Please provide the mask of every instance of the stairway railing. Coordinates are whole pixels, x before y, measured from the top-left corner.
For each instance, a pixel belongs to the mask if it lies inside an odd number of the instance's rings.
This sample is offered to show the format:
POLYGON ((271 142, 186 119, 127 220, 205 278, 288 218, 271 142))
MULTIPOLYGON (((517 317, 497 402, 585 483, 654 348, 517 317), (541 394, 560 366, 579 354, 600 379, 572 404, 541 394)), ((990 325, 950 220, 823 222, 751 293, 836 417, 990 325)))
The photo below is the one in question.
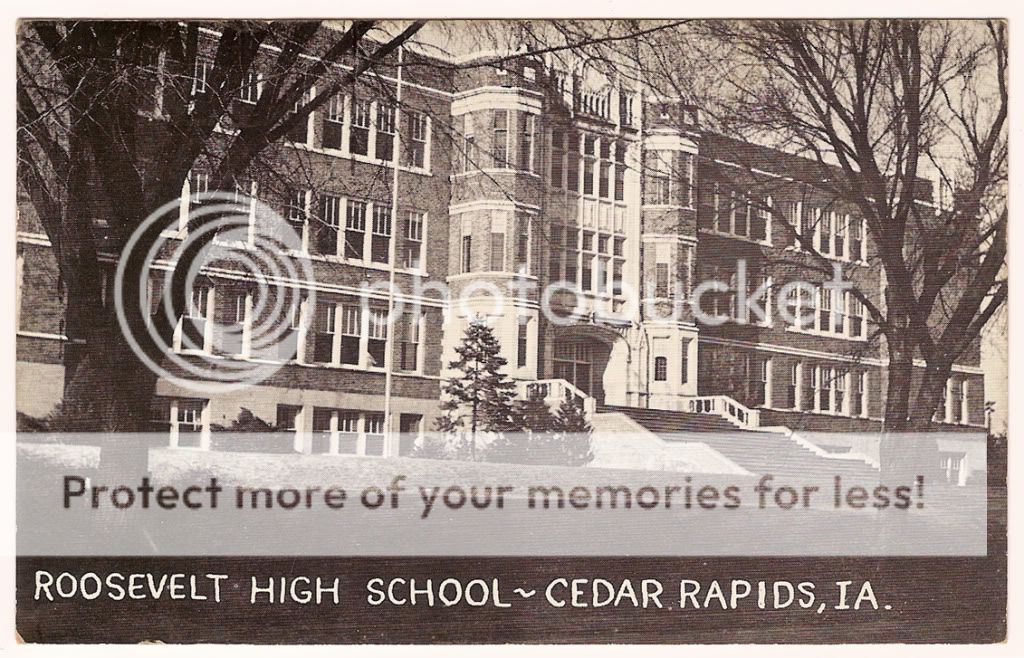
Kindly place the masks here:
POLYGON ((588 395, 564 379, 547 379, 532 381, 521 381, 517 383, 517 391, 520 398, 527 399, 542 399, 555 409, 564 400, 574 400, 581 405, 588 419, 596 411, 596 399, 588 395))
POLYGON ((688 399, 688 410, 692 413, 700 413, 716 415, 722 417, 736 426, 747 429, 752 429, 760 426, 759 411, 750 409, 730 397, 723 395, 715 395, 711 396, 697 396, 688 399))

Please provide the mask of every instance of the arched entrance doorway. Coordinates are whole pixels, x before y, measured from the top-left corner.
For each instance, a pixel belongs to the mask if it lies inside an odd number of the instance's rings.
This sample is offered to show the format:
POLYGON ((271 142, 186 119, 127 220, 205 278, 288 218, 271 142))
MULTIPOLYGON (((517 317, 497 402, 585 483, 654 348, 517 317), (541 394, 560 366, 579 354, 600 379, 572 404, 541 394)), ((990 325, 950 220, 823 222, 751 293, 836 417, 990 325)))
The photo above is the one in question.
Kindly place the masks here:
POLYGON ((578 325, 552 327, 549 337, 547 356, 544 371, 546 377, 566 380, 584 393, 596 399, 599 404, 606 402, 620 404, 620 399, 624 399, 628 374, 628 346, 622 336, 613 328, 595 324, 580 324, 578 325))

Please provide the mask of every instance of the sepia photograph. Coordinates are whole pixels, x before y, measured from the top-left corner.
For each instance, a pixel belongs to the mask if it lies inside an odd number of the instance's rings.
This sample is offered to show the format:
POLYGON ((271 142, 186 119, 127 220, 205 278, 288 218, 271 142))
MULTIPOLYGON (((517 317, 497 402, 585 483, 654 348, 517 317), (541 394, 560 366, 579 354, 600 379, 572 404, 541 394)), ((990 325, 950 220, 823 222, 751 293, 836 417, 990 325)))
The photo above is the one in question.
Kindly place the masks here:
POLYGON ((511 18, 505 19, 31 18, 15 23, 16 65, 14 359, 17 642, 52 644, 662 644, 1005 643, 1007 636, 1009 22, 1004 18, 511 18))

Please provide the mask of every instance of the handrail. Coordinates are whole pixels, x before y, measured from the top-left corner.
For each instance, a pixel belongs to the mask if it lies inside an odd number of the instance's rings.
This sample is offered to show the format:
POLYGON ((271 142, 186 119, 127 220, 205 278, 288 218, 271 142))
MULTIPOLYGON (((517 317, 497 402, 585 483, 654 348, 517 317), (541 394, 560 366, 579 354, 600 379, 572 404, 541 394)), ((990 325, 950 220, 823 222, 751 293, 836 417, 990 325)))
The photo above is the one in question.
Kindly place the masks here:
POLYGON ((596 399, 586 394, 569 382, 563 379, 544 379, 546 380, 524 381, 517 382, 519 396, 525 399, 538 399, 550 402, 556 402, 560 404, 561 400, 576 400, 583 408, 585 414, 588 418, 596 411, 596 399))
POLYGON ((759 411, 750 409, 728 396, 722 395, 714 395, 710 396, 696 396, 688 399, 688 410, 693 413, 701 413, 717 415, 731 422, 738 427, 749 429, 756 428, 760 426, 759 411))

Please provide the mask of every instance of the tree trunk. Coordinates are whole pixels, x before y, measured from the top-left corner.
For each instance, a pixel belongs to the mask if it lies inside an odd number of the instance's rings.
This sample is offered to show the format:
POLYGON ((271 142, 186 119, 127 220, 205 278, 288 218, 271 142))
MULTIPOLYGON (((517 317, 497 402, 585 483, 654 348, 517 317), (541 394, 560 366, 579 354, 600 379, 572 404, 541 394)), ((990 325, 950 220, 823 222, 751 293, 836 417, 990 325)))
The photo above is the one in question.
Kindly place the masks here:
POLYGON ((889 345, 888 385, 884 423, 879 448, 880 475, 882 480, 894 486, 914 486, 916 476, 924 476, 927 483, 935 480, 938 464, 938 447, 934 436, 927 432, 929 416, 924 423, 920 422, 920 414, 915 412, 910 403, 913 391, 914 353, 910 339, 901 337, 899 344, 892 340, 889 345))

